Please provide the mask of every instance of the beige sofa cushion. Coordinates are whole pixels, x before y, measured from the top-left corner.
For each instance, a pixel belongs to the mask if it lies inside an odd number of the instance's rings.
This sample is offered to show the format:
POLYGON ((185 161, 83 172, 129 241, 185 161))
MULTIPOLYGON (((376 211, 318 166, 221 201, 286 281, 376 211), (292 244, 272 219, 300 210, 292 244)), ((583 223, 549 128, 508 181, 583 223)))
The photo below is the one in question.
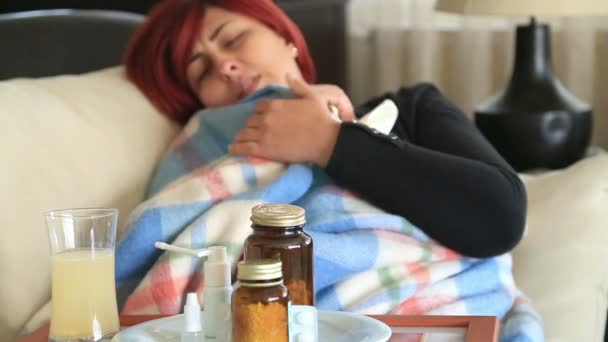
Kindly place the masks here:
POLYGON ((52 209, 74 207, 115 207, 120 210, 122 223, 132 208, 141 201, 155 164, 178 129, 157 112, 136 88, 126 80, 121 66, 81 75, 52 77, 40 79, 15 79, 0 82, 0 157, 2 161, 2 176, 0 180, 0 205, 2 212, 0 223, 3 233, 0 243, 0 269, 3 275, 0 287, 0 341, 11 340, 27 319, 50 298, 49 250, 47 234, 42 213, 52 209))
POLYGON ((608 154, 603 154, 580 162, 565 170, 524 177, 529 199, 527 235, 514 252, 514 275, 519 286, 531 299, 543 318, 547 341, 582 341, 597 342, 602 341, 606 319, 608 292, 608 154))

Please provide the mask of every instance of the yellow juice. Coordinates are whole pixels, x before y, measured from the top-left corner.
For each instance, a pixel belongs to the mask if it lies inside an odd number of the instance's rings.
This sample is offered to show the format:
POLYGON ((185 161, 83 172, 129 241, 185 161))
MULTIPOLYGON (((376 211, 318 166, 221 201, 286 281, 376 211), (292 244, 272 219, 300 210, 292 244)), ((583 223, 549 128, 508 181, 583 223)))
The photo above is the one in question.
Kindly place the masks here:
POLYGON ((64 252, 52 256, 52 314, 50 332, 50 338, 54 340, 77 339, 84 339, 99 340, 102 336, 119 331, 119 326, 115 287, 114 256, 112 249, 83 249, 64 252))

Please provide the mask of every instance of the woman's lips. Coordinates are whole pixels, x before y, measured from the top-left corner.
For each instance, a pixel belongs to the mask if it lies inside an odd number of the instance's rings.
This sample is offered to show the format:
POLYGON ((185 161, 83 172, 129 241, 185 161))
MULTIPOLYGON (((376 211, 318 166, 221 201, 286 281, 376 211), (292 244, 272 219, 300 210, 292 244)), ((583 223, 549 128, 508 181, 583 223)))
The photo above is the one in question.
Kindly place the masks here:
POLYGON ((248 96, 254 92, 259 89, 261 78, 260 74, 256 76, 246 78, 241 81, 241 88, 242 88, 240 96, 241 99, 248 96))

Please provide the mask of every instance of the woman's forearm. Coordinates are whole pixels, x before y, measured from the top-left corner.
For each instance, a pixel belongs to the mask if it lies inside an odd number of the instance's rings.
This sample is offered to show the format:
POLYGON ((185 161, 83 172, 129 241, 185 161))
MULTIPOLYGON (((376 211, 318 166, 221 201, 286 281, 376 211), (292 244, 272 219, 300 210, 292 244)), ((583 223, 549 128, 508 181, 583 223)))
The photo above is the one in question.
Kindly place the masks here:
POLYGON ((327 171, 338 183, 358 193, 371 202, 387 211, 404 217, 440 243, 460 253, 474 257, 487 257, 507 252, 520 240, 525 218, 525 194, 520 181, 498 167, 481 162, 426 149, 408 143, 392 142, 377 136, 365 129, 344 124, 327 171))
MULTIPOLYGON (((442 244, 463 254, 475 257, 485 257, 501 254, 513 248, 521 238, 525 224, 526 212, 526 194, 523 185, 514 171, 498 154, 464 115, 447 101, 433 86, 424 84, 411 88, 402 88, 396 93, 383 96, 394 101, 399 109, 399 118, 391 137, 380 134, 368 128, 352 124, 342 124, 336 145, 326 170, 339 184, 356 192, 386 211, 403 216, 442 244)), ((370 103, 379 103, 377 98, 370 103)))

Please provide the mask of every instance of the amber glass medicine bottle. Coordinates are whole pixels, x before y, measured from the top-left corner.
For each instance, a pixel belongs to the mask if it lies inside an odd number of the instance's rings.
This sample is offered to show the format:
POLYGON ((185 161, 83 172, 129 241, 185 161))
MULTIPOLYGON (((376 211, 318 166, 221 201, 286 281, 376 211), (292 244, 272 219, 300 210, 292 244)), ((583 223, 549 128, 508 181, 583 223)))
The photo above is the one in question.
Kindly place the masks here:
POLYGON ((253 207, 251 217, 253 232, 246 240, 244 246, 244 260, 281 258, 284 283, 288 289, 291 303, 295 305, 314 305, 313 250, 313 242, 311 237, 303 231, 306 220, 304 208, 286 204, 266 204, 253 207))
POLYGON ((288 317, 289 297, 287 288, 283 284, 281 261, 276 259, 261 259, 259 260, 242 261, 237 264, 237 276, 239 283, 238 289, 233 292, 231 304, 232 314, 232 342, 289 342, 288 317))

